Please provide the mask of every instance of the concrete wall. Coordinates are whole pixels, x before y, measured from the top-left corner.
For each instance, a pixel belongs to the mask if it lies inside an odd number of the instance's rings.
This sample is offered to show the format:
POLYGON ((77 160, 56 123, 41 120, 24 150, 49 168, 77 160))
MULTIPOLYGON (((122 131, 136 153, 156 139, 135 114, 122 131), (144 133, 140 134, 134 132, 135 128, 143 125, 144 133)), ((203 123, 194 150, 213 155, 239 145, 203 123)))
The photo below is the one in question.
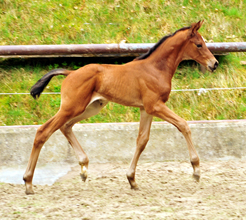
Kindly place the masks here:
MULTIPOLYGON (((89 157, 91 163, 95 162, 102 163, 118 161, 130 163, 132 157, 135 149, 136 140, 138 132, 138 123, 111 123, 107 124, 78 124, 74 126, 74 133, 85 151, 89 157)), ((232 120, 228 121, 198 121, 188 122, 192 132, 192 136, 194 144, 202 160, 242 159, 246 159, 246 120, 232 120)), ((152 125, 150 140, 145 150, 140 157, 141 161, 189 160, 187 145, 183 136, 174 126, 163 122, 154 122, 152 125)), ((39 126, 6 126, 0 127, 0 165, 8 166, 15 165, 26 165, 30 155, 36 131, 39 126)), ((78 163, 73 150, 61 132, 57 130, 45 144, 41 151, 38 163, 40 165, 50 162, 61 162, 78 163)))

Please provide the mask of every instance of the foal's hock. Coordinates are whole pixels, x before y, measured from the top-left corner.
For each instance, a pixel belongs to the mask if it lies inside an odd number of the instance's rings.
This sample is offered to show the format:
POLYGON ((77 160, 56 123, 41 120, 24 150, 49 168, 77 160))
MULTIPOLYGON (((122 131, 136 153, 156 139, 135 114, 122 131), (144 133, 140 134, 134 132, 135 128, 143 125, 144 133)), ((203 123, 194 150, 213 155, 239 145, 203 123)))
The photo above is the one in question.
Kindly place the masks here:
POLYGON ((139 107, 141 115, 139 133, 137 140, 137 146, 129 168, 127 172, 127 177, 132 189, 138 189, 135 179, 135 173, 138 160, 149 139, 150 129, 153 116, 158 117, 174 125, 184 136, 187 142, 190 158, 194 171, 193 175, 198 181, 200 176, 199 158, 191 139, 191 133, 186 121, 178 116, 168 108, 164 103, 168 100, 171 89, 171 80, 179 63, 183 60, 192 59, 204 66, 210 71, 214 71, 218 67, 218 62, 208 49, 198 30, 202 26, 202 21, 193 24, 189 27, 185 27, 178 30, 173 34, 163 38, 152 48, 146 53, 132 61, 123 65, 90 64, 74 71, 59 69, 51 71, 42 77, 31 89, 31 95, 35 98, 39 97, 42 92, 53 76, 62 75, 67 76, 62 84, 61 91, 61 105, 57 114, 50 119, 38 129, 36 135, 26 171, 23 178, 25 182, 26 190, 26 194, 33 194, 32 181, 35 168, 41 148, 48 139, 56 130, 60 129, 67 139, 73 148, 78 158, 81 169, 81 178, 86 181, 89 159, 76 138, 72 130, 73 125, 77 122, 97 114, 109 101, 121 104, 127 106, 139 107))

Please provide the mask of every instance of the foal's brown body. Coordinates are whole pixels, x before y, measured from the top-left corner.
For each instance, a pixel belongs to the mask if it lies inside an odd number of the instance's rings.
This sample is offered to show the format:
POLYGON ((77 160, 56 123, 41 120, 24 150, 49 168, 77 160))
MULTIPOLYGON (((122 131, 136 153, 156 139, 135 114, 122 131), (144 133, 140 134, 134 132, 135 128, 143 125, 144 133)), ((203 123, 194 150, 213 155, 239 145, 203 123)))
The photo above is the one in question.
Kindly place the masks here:
POLYGON ((198 180, 200 176, 199 158, 191 139, 191 133, 186 121, 181 118, 171 111, 165 104, 169 97, 171 89, 171 80, 178 65, 183 59, 193 59, 205 66, 212 71, 216 69, 218 62, 207 48, 201 36, 197 31, 203 23, 199 22, 189 27, 181 29, 161 41, 147 54, 133 61, 123 65, 117 65, 91 64, 83 67, 75 71, 70 71, 61 69, 52 71, 46 75, 32 87, 31 93, 34 97, 39 96, 52 77, 56 75, 67 75, 66 79, 63 81, 61 91, 61 105, 58 113, 39 128, 35 138, 33 147, 27 168, 23 178, 26 184, 26 194, 33 194, 32 181, 35 168, 40 151, 45 142, 58 128, 65 135, 78 157, 79 163, 81 166, 81 178, 86 181, 89 160, 76 138, 72 130, 73 125, 77 122, 97 114, 109 101, 118 103, 127 106, 139 107, 141 114, 139 134, 137 140, 137 146, 129 169, 127 172, 127 177, 132 189, 138 189, 137 185, 135 181, 135 173, 138 160, 148 141, 152 119, 155 116, 173 124, 181 131, 187 142, 191 162, 194 169, 194 175, 198 180))

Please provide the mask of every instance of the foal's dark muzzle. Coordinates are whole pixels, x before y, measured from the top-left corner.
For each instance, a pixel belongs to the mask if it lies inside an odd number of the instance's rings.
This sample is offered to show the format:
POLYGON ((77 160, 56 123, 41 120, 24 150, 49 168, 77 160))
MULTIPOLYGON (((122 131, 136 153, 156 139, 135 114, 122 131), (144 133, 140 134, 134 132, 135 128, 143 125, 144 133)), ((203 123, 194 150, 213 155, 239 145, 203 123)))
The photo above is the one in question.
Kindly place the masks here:
POLYGON ((212 72, 217 69, 217 68, 219 64, 220 63, 216 60, 213 65, 210 65, 208 66, 209 68, 212 72))
POLYGON ((216 70, 219 64, 217 60, 214 65, 214 69, 212 70, 216 70))

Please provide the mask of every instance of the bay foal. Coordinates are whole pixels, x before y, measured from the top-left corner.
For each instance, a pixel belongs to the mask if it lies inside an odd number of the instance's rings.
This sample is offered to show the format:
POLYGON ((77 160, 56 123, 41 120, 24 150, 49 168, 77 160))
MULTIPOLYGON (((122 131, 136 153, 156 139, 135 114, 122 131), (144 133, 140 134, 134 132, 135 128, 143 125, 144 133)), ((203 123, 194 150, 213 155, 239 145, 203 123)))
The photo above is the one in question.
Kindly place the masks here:
POLYGON ((86 154, 80 145, 72 130, 73 125, 77 122, 97 114, 109 101, 121 104, 127 106, 139 107, 141 115, 139 133, 137 140, 137 146, 134 155, 127 173, 128 180, 132 189, 137 189, 138 187, 135 181, 135 173, 138 160, 148 141, 153 116, 158 117, 174 125, 184 136, 187 142, 190 158, 194 171, 193 176, 199 180, 200 175, 199 158, 191 139, 191 133, 186 121, 178 116, 167 107, 164 103, 168 100, 171 89, 171 80, 179 63, 183 60, 192 59, 204 66, 210 71, 214 71, 218 67, 218 62, 208 49, 198 30, 201 26, 203 22, 193 23, 190 27, 181 28, 173 34, 163 38, 152 48, 147 53, 124 65, 108 65, 90 64, 74 71, 59 69, 51 71, 42 77, 31 89, 31 95, 35 98, 39 97, 42 92, 53 76, 62 75, 67 76, 62 84, 61 91, 61 105, 57 114, 40 127, 37 131, 27 168, 23 178, 25 182, 26 190, 26 194, 33 194, 32 183, 33 175, 41 148, 48 139, 56 130, 60 129, 67 139, 73 148, 78 158, 81 169, 81 177, 85 181, 87 177, 87 172, 89 160, 86 154))

